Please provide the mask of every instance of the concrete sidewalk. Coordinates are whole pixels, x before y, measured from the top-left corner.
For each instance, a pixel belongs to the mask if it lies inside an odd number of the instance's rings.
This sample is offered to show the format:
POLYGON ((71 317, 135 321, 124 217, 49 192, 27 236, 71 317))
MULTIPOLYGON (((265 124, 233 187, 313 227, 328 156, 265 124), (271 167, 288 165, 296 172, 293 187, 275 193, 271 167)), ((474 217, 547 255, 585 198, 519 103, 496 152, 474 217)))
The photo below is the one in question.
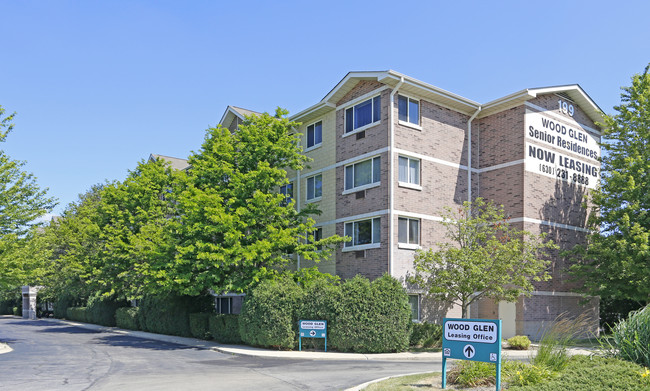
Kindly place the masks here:
MULTIPOLYGON (((400 361, 419 360, 437 362, 442 362, 442 352, 411 352, 389 353, 369 354, 353 353, 301 351, 285 351, 265 349, 241 345, 229 345, 192 338, 179 337, 117 328, 57 319, 46 318, 35 320, 35 322, 39 321, 81 327, 86 329, 112 333, 146 339, 217 351, 222 353, 236 355, 288 359, 321 360, 371 360, 382 361, 391 360, 400 361)), ((520 360, 528 360, 535 350, 522 351, 503 349, 503 359, 520 360)), ((572 348, 570 353, 587 355, 594 352, 586 349, 572 348)), ((0 353, 3 353, 2 343, 0 345, 0 353)))

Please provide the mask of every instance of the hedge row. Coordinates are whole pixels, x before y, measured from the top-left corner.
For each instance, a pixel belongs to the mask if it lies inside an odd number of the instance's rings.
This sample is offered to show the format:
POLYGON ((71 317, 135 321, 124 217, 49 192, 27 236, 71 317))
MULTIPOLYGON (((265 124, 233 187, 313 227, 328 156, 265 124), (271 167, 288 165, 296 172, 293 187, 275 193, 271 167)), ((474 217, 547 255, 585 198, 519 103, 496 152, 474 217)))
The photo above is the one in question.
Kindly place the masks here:
MULTIPOLYGON (((109 297, 105 297, 99 294, 93 296, 88 300, 88 304, 84 307, 69 307, 66 309, 65 318, 76 321, 97 324, 110 327, 116 326, 116 309, 129 305, 126 301, 119 301, 109 297)), ((68 301, 59 301, 60 305, 68 301)), ((57 315, 61 312, 57 311, 57 315)))
POLYGON ((87 323, 85 322, 93 323, 88 320, 87 313, 87 307, 71 307, 67 309, 66 314, 66 318, 75 321, 82 322, 87 323))
POLYGON ((333 283, 327 280, 316 280, 305 286, 301 286, 288 277, 282 279, 264 282, 250 292, 243 304, 239 325, 242 341, 251 345, 288 349, 298 347, 297 324, 299 319, 328 320, 328 346, 337 350, 370 353, 402 351, 408 349, 411 332, 411 314, 407 295, 401 284, 394 278, 386 275, 372 282, 359 276, 340 284, 333 283))
POLYGON ((16 315, 14 308, 22 307, 22 302, 18 300, 2 300, 4 301, 0 301, 0 315, 16 315))
POLYGON ((239 316, 232 314, 194 313, 189 315, 190 329, 193 337, 201 339, 213 339, 219 343, 234 344, 240 344, 243 342, 240 336, 239 329, 239 316))
POLYGON ((138 321, 138 317, 139 307, 123 307, 117 309, 115 313, 115 318, 117 327, 127 329, 134 330, 138 330, 140 329, 138 321))
POLYGON ((165 295, 145 297, 140 304, 137 316, 138 327, 142 330, 155 333, 188 337, 192 336, 189 317, 191 313, 211 311, 213 307, 213 300, 212 296, 181 296, 170 294, 165 295))

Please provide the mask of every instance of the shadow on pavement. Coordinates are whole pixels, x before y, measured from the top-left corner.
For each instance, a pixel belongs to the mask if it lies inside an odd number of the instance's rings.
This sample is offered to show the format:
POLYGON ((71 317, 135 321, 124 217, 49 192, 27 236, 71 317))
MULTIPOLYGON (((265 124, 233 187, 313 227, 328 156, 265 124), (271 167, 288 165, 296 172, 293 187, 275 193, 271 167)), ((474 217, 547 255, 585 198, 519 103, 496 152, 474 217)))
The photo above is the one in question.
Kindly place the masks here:
POLYGON ((65 326, 61 327, 49 327, 38 331, 44 333, 59 333, 80 334, 97 334, 101 333, 101 331, 85 329, 80 327, 72 326, 65 326))
POLYGON ((105 345, 127 347, 154 350, 209 350, 204 348, 189 346, 166 342, 121 335, 107 335, 107 336, 96 338, 92 342, 105 345))

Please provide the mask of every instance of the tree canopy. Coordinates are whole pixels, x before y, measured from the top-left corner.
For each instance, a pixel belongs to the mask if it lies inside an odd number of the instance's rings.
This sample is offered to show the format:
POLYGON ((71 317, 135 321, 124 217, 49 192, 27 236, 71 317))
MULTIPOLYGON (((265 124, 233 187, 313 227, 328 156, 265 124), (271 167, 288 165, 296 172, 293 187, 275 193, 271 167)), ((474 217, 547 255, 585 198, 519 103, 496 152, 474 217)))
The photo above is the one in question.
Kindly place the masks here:
POLYGON ((286 169, 299 170, 304 169, 308 160, 301 152, 298 136, 292 131, 298 124, 285 118, 286 111, 278 109, 274 117, 268 114, 247 117, 235 132, 219 127, 209 129, 201 149, 190 156, 187 177, 171 195, 177 206, 177 217, 173 229, 177 241, 176 254, 169 269, 170 277, 167 282, 176 290, 186 294, 194 294, 206 288, 222 291, 244 291, 264 279, 276 274, 291 263, 291 253, 307 259, 322 259, 331 255, 332 245, 343 240, 335 236, 315 242, 306 240, 314 233, 314 221, 308 216, 319 213, 312 203, 298 212, 292 203, 286 204, 284 195, 277 192, 280 187, 289 183, 286 169))
POLYGON ((595 212, 591 214, 590 226, 593 230, 586 247, 577 248, 580 261, 571 268, 574 274, 583 281, 586 289, 592 294, 613 299, 627 299, 646 304, 650 302, 650 82, 649 65, 642 74, 633 75, 631 86, 622 88, 621 104, 614 107, 616 114, 604 116, 604 130, 602 146, 601 187, 591 194, 595 212))
POLYGON ((415 272, 407 281, 425 290, 426 295, 438 300, 459 305, 462 310, 462 317, 468 317, 468 306, 479 299, 486 298, 497 300, 515 301, 521 294, 529 294, 534 288, 532 281, 549 280, 550 276, 544 271, 549 263, 542 258, 544 250, 558 248, 553 242, 545 239, 545 235, 534 235, 526 231, 518 230, 510 225, 502 207, 478 198, 473 202, 465 202, 456 212, 448 207, 443 215, 443 224, 448 242, 438 244, 438 249, 418 250, 414 259, 415 272))
MULTIPOLYGON (((316 260, 329 257, 335 244, 344 240, 336 236, 313 242, 314 222, 310 216, 319 212, 313 204, 299 211, 279 193, 280 187, 288 183, 287 169, 300 170, 309 162, 301 152, 294 130, 297 124, 285 119, 286 112, 279 109, 275 116, 264 114, 247 118, 234 133, 222 127, 208 128, 202 147, 189 158, 190 169, 174 171, 165 160, 141 161, 123 182, 111 182, 95 186, 66 208, 62 216, 29 237, 31 245, 12 244, 12 250, 23 252, 20 259, 39 260, 30 274, 49 289, 42 293, 51 296, 70 295, 84 299, 97 292, 119 298, 136 299, 149 294, 174 293, 184 295, 197 295, 211 291, 246 291, 261 281, 291 270, 294 255, 316 260)), ((15 269, 16 276, 26 281, 26 274, 15 269)))
MULTIPOLYGON (((11 234, 21 235, 27 232, 30 226, 35 224, 35 220, 49 211, 55 206, 56 202, 53 198, 47 197, 47 189, 41 189, 36 182, 36 178, 30 173, 23 171, 24 162, 11 159, 4 151, 0 150, 0 236, 11 234)), ((4 108, 0 105, 0 142, 5 142, 8 135, 13 129, 15 113, 7 116, 4 108)))
MULTIPOLYGON (((37 219, 47 213, 55 206, 56 202, 53 198, 47 196, 47 190, 39 187, 33 174, 23 171, 24 162, 12 159, 5 153, 4 149, 0 149, 0 288, 21 284, 28 278, 33 270, 38 268, 29 257, 24 257, 21 250, 30 240, 34 236, 33 227, 38 225, 37 219)), ((0 142, 5 142, 9 133, 13 130, 15 114, 5 115, 5 109, 0 105, 0 142)))

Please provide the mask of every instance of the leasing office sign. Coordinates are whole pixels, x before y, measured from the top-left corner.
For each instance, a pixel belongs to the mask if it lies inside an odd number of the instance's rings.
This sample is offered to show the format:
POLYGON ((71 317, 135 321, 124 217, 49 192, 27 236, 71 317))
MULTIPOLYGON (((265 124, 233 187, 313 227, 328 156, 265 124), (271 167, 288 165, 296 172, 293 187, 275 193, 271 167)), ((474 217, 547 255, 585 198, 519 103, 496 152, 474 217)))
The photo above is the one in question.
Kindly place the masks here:
POLYGON ((496 363, 496 389, 500 390, 501 346, 501 320, 497 319, 461 319, 445 318, 443 321, 443 337, 442 342, 443 354, 442 371, 443 369, 442 384, 442 389, 446 388, 446 379, 447 359, 456 359, 496 363))

